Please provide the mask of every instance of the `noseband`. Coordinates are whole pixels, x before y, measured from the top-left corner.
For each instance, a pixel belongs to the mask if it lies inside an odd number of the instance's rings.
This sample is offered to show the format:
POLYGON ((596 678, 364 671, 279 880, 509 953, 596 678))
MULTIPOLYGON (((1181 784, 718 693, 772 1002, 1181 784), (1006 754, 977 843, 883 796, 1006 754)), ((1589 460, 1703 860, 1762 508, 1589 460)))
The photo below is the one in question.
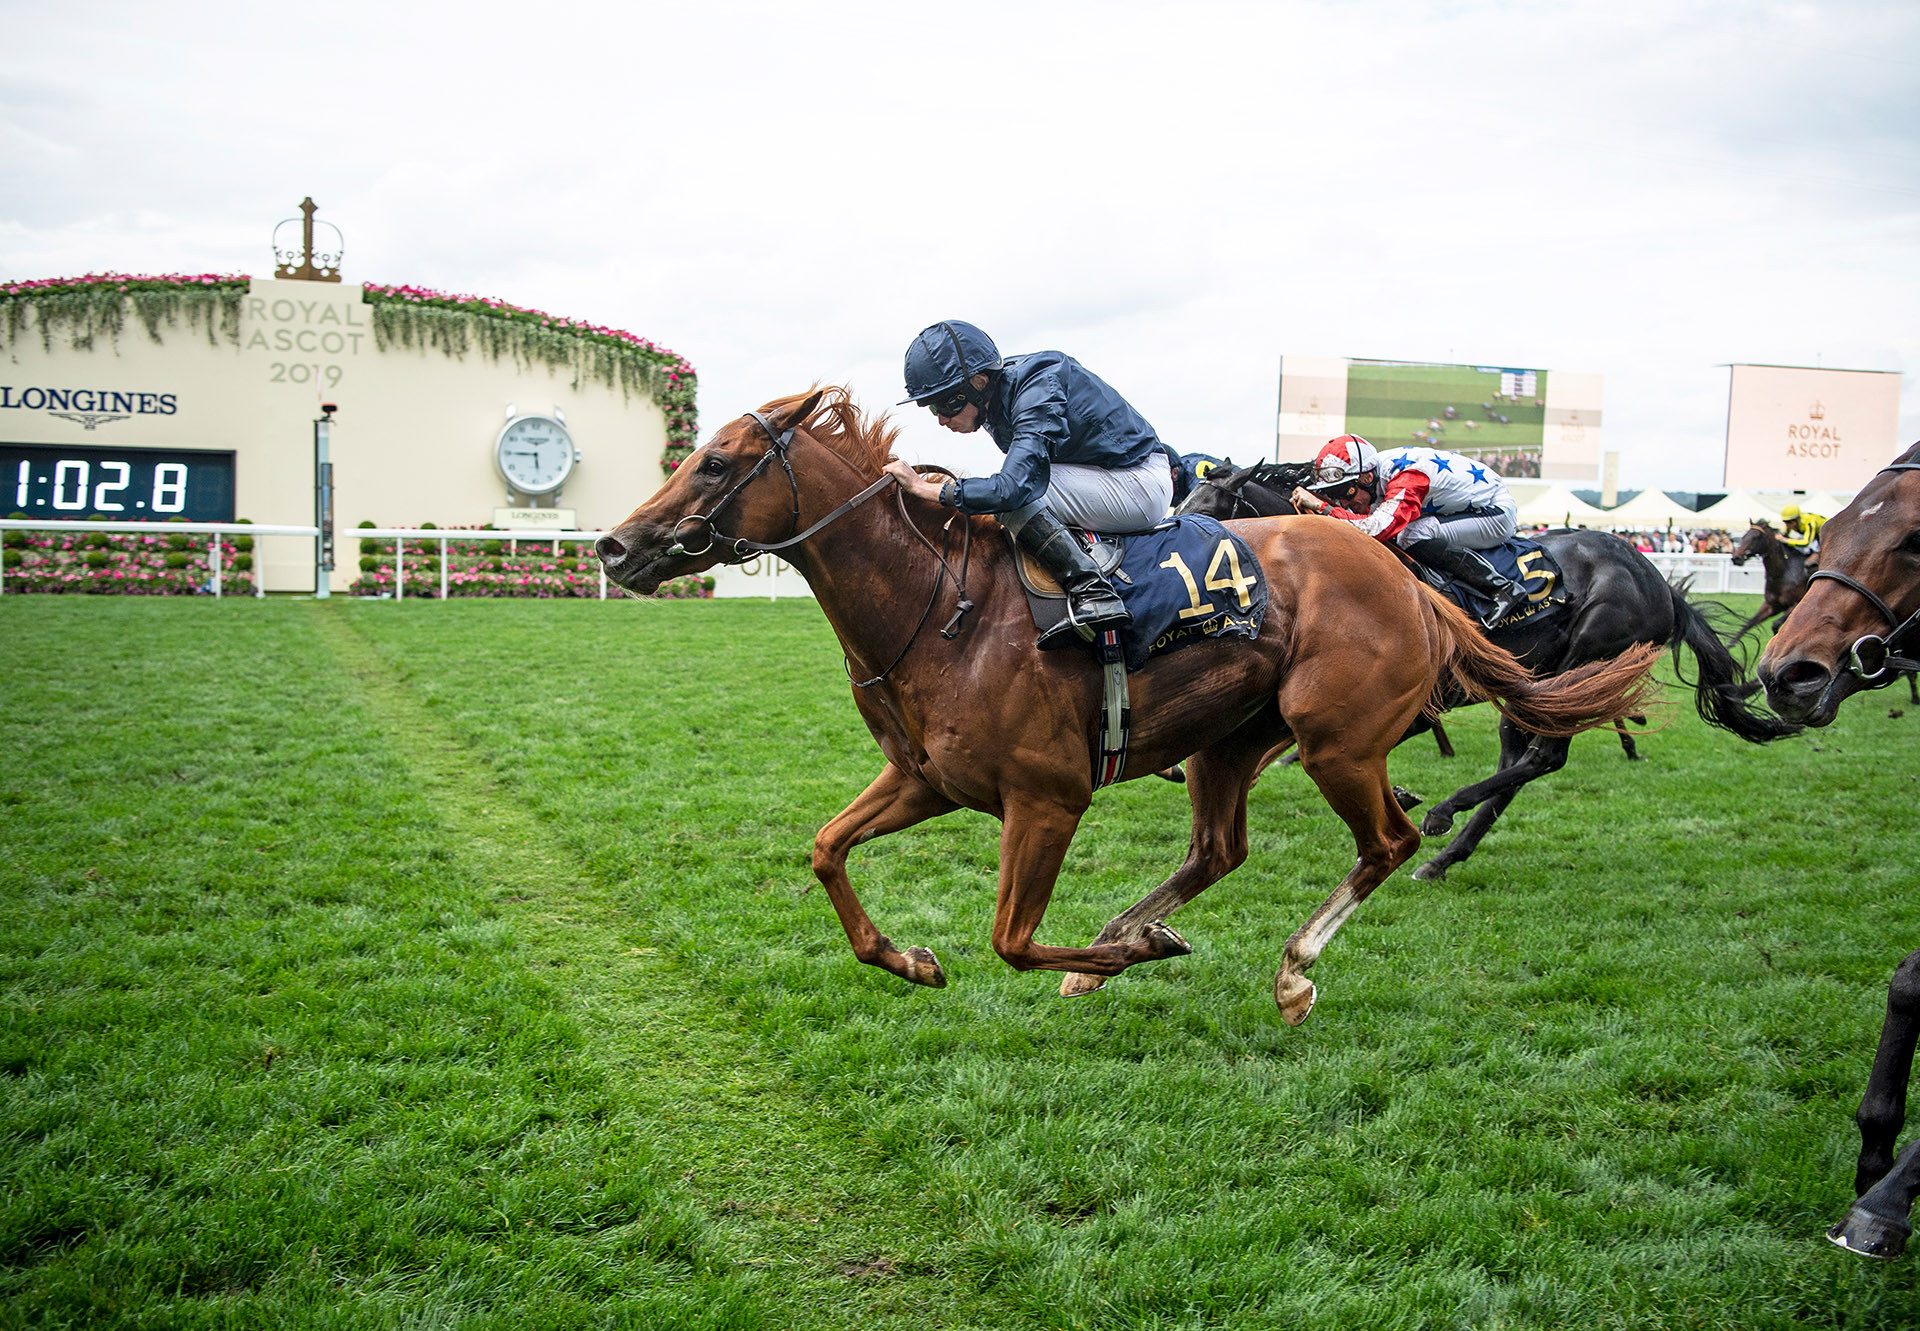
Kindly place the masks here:
MULTIPOLYGON (((1858 639, 1849 650, 1848 670, 1865 685, 1876 688, 1890 685, 1899 675, 1920 673, 1920 660, 1908 654, 1920 638, 1920 610, 1902 622, 1880 596, 1850 575, 1820 567, 1809 577, 1809 584, 1823 578, 1833 580, 1855 591, 1871 604, 1893 629, 1885 636, 1869 634, 1858 639)), ((1920 471, 1920 462, 1899 462, 1883 468, 1882 472, 1906 470, 1920 471)))
POLYGON ((721 563, 742 563, 761 554, 777 552, 800 543, 895 482, 893 476, 885 474, 802 532, 798 531, 800 508, 797 482, 789 456, 794 426, 777 432, 762 412, 754 411, 746 413, 767 436, 771 444, 755 465, 704 514, 691 514, 677 521, 672 529, 673 543, 666 552, 671 556, 702 555, 713 549, 717 537, 731 552, 721 556, 721 563), (762 474, 777 458, 789 483, 792 503, 789 538, 776 543, 758 543, 743 537, 731 537, 718 530, 713 521, 743 489, 762 474), (680 530, 691 522, 706 534, 706 544, 695 550, 686 546, 680 530))

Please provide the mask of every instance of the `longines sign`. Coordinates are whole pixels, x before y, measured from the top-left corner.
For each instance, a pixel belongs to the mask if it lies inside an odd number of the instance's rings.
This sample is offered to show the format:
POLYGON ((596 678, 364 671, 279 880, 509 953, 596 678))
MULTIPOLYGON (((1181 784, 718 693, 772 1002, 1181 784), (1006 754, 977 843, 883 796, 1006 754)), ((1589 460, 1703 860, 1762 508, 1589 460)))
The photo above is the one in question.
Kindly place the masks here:
POLYGON ((44 412, 49 415, 74 421, 90 431, 103 424, 144 415, 173 416, 177 410, 178 395, 174 393, 65 387, 0 385, 0 410, 44 412))
POLYGON ((1725 483, 1730 488, 1774 490, 1822 490, 1845 493, 1857 490, 1898 451, 1899 373, 1749 365, 1731 366, 1725 483))

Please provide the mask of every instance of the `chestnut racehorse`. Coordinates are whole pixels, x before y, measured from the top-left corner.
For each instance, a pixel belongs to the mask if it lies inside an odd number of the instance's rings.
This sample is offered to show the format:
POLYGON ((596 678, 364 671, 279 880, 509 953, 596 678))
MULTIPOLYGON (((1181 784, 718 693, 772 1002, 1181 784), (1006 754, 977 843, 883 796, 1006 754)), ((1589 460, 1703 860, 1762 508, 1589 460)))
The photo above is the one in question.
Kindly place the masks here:
MULTIPOLYGON (((1450 690, 1497 702, 1518 724, 1552 735, 1603 725, 1641 707, 1655 650, 1644 647, 1552 680, 1536 681, 1450 604, 1406 575, 1379 544, 1325 520, 1278 519, 1240 527, 1269 583, 1268 610, 1258 638, 1197 645, 1156 658, 1131 676, 1132 733, 1122 780, 1147 775, 1187 757, 1193 833, 1185 863, 1083 948, 1034 941, 1069 845, 1094 793, 1091 727, 1102 692, 1102 670, 1087 651, 1041 651, 1000 525, 905 497, 883 473, 897 430, 864 417, 839 387, 779 399, 719 429, 657 492, 596 544, 608 576, 630 592, 649 593, 663 581, 776 548, 807 580, 844 650, 858 709, 886 760, 877 778, 817 835, 812 862, 858 958, 917 984, 942 987, 946 974, 927 947, 899 947, 873 925, 850 885, 845 862, 853 846, 962 807, 991 814, 1003 822, 992 946, 1014 968, 1067 971, 1062 993, 1087 993, 1130 966, 1191 951, 1164 918, 1247 858, 1246 795, 1260 760, 1285 736, 1297 740, 1304 769, 1354 836, 1357 863, 1287 943, 1273 989, 1283 1017, 1296 1025, 1311 1011, 1316 987, 1303 975, 1347 917, 1420 843, 1394 797, 1384 765, 1387 751, 1450 690)), ((1209 576, 1195 597, 1237 596, 1235 585, 1209 576)))
MULTIPOLYGON (((1920 674, 1920 443, 1882 470, 1823 528, 1821 560, 1805 594, 1763 654, 1758 672, 1774 710, 1813 727, 1830 724, 1846 697, 1920 674)), ((1893 977, 1878 1050, 1856 1118, 1862 1141, 1856 1169, 1856 1203, 1828 1235, 1836 1244, 1866 1255, 1890 1258, 1903 1251, 1910 1231, 1910 1213, 1920 1186, 1920 1139, 1895 1158, 1916 1042, 1920 1037, 1920 950, 1901 961, 1893 977)))

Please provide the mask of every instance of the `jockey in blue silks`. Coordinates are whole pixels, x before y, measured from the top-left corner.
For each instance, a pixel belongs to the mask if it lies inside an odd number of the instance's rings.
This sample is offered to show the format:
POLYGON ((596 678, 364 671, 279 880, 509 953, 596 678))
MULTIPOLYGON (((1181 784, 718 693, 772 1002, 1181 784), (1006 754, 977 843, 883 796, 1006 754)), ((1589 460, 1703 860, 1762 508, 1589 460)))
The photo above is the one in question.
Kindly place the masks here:
POLYGON ((908 491, 965 513, 993 515, 1014 534, 1016 542, 1053 575, 1067 594, 1068 617, 1042 637, 1040 646, 1048 647, 1130 623, 1130 614, 1070 527, 1106 533, 1142 532, 1155 526, 1169 510, 1174 480, 1153 427, 1112 388, 1065 353, 1050 351, 1003 357, 987 334, 971 324, 955 320, 931 325, 915 338, 904 357, 907 400, 931 409, 942 426, 962 435, 984 428, 1007 458, 995 475, 935 482, 896 458, 886 469, 908 491))

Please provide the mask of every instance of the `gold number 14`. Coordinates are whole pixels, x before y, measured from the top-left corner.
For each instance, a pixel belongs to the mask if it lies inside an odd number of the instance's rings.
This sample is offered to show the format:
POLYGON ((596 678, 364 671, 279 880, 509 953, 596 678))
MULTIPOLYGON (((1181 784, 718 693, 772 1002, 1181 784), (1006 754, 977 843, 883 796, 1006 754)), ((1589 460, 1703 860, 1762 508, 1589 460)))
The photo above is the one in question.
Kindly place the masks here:
MULTIPOLYGON (((1223 538, 1219 541, 1207 571, 1204 585, 1207 591, 1233 591, 1241 610, 1249 609, 1251 603, 1250 589, 1255 585, 1255 579, 1244 575, 1232 540, 1223 538), (1224 577, 1221 573, 1223 563, 1228 571, 1224 577)), ((1178 618, 1184 620, 1202 617, 1216 612, 1212 601, 1203 601, 1200 588, 1184 560, 1178 552, 1173 552, 1159 567, 1172 569, 1181 577, 1187 588, 1190 604, 1179 611, 1178 618)))

